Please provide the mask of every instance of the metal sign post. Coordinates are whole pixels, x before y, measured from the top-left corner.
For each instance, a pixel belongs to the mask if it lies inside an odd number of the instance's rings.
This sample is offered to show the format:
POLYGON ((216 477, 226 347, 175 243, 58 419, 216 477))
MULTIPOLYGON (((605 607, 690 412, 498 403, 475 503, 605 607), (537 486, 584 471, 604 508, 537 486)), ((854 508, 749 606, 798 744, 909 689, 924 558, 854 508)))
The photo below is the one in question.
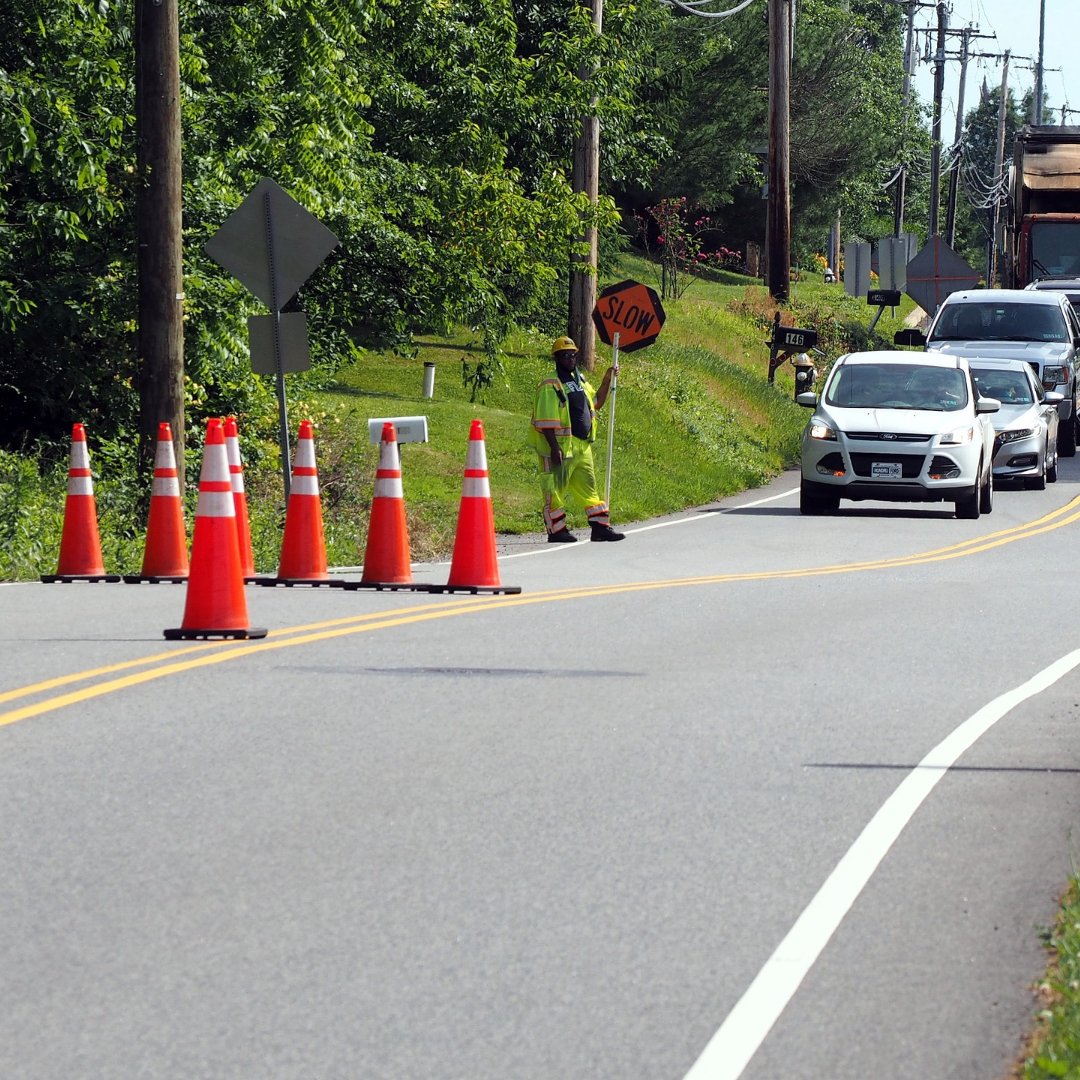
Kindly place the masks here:
POLYGON ((616 331, 613 335, 612 347, 613 351, 613 367, 611 383, 609 389, 610 407, 605 489, 605 502, 610 513, 610 498, 612 467, 617 383, 617 372, 620 334, 616 331))
POLYGON ((287 407, 286 402, 278 279, 275 264, 273 219, 269 190, 264 190, 263 197, 266 248, 271 288, 272 335, 276 390, 279 414, 279 444, 281 455, 285 502, 287 506, 291 492, 291 467, 287 407))
POLYGON ((248 323, 253 371, 274 374, 279 411, 279 435, 286 504, 290 493, 291 473, 284 373, 309 367, 306 320, 302 312, 281 313, 315 269, 338 244, 336 236, 270 178, 263 178, 205 245, 205 252, 255 294, 270 310, 270 316, 249 316, 248 323))

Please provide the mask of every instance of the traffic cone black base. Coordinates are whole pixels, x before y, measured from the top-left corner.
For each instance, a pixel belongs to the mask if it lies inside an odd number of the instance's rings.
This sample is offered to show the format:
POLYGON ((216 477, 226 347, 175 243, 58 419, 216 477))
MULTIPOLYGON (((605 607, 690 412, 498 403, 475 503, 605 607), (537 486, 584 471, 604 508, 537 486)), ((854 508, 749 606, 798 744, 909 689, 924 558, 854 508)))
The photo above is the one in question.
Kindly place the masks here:
POLYGON ((443 585, 428 585, 428 591, 434 593, 460 593, 483 594, 502 594, 513 595, 520 594, 523 589, 519 586, 479 586, 447 584, 443 585))
POLYGON ((113 574, 91 575, 41 575, 40 580, 44 583, 54 583, 59 582, 63 583, 84 582, 90 583, 103 582, 115 583, 122 581, 122 576, 113 574))
POLYGON ((288 587, 300 586, 305 587, 315 587, 338 588, 344 587, 345 583, 341 580, 318 578, 290 578, 264 577, 245 578, 246 583, 267 587, 283 586, 288 587))
POLYGON ((406 591, 429 592, 436 587, 427 583, 407 582, 394 582, 364 581, 347 581, 341 584, 346 590, 353 591, 364 589, 373 589, 379 591, 406 591))
POLYGON ((182 584, 187 582, 187 576, 136 575, 124 575, 122 580, 126 583, 149 583, 153 584, 168 583, 182 584))
POLYGON ((210 629, 176 628, 164 630, 164 639, 169 640, 222 639, 258 639, 265 638, 268 632, 266 628, 251 627, 236 629, 210 629))

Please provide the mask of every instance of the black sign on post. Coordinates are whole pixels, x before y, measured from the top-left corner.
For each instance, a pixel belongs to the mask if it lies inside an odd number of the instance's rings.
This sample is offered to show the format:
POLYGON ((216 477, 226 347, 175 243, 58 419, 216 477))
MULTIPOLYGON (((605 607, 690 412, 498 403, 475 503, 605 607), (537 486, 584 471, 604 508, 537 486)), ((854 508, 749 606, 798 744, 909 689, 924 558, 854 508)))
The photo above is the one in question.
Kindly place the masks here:
POLYGON ((780 326, 781 313, 777 312, 774 316, 773 337, 768 343, 770 350, 768 380, 771 385, 774 381, 775 373, 778 368, 789 356, 809 351, 817 345, 818 333, 815 329, 780 326))
POLYGON ((877 305, 883 307, 898 307, 901 301, 901 294, 900 290, 872 290, 867 293, 867 303, 872 306, 877 305))
POLYGON ((805 351, 815 347, 818 340, 818 334, 816 330, 811 329, 788 327, 779 327, 776 343, 779 349, 789 351, 805 351))

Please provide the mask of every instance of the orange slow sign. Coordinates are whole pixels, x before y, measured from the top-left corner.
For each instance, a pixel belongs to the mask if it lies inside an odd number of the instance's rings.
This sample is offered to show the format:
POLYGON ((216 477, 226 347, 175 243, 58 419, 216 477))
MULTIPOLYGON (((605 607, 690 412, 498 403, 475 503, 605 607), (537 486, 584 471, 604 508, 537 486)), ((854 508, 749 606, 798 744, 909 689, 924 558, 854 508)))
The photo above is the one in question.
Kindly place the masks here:
POLYGON ((625 353, 648 346, 656 340, 666 318, 660 299, 653 289, 632 280, 626 280, 603 289, 591 316, 602 341, 611 347, 615 333, 619 334, 619 349, 625 353))

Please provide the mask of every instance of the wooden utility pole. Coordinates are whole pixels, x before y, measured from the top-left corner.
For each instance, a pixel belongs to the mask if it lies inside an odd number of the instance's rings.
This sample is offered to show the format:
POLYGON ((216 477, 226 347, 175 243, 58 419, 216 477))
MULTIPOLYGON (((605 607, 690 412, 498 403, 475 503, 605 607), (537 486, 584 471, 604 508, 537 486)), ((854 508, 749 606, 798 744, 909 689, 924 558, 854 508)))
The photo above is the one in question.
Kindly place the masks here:
POLYGON ((944 74, 948 13, 946 4, 942 0, 937 5, 937 41, 934 59, 935 70, 932 115, 932 134, 929 206, 929 233, 931 237, 939 234, 940 197, 941 130, 942 104, 944 89, 944 74))
POLYGON ((1004 171, 1004 156, 1008 91, 1008 74, 1010 53, 1007 49, 1004 54, 999 103, 994 180, 994 198, 987 283, 987 287, 993 288, 997 277, 998 247, 997 233, 999 220, 1000 192, 1004 171))
MULTIPOLYGON (((905 147, 906 151, 907 113, 910 99, 914 58, 913 50, 914 38, 914 23, 915 13, 919 5, 915 0, 910 0, 906 5, 907 23, 905 42, 904 67, 904 76, 902 94, 902 103, 904 119, 905 147)), ((902 161, 896 184, 894 214, 894 232, 896 237, 900 237, 903 231, 907 181, 907 165, 902 161)))
POLYGON ((970 41, 974 33, 973 27, 969 25, 962 30, 960 54, 961 66, 959 86, 957 96, 953 151, 950 167, 945 237, 947 245, 954 246, 960 163, 960 146, 964 125, 964 104, 970 41))
MULTIPOLYGON (((583 238, 588 250, 587 255, 572 255, 572 263, 584 264, 582 269, 572 268, 570 277, 568 332, 578 346, 580 363, 586 371, 592 371, 595 365, 595 332, 592 319, 597 293, 598 238, 595 226, 589 225, 585 230, 583 238)), ((574 192, 584 192, 594 208, 598 200, 599 184, 599 120, 595 112, 582 118, 581 130, 574 147, 572 184, 574 192)), ((602 33, 603 0, 581 0, 591 11, 592 22, 596 35, 602 33)), ((579 73, 583 81, 588 82, 591 77, 589 69, 579 73)), ((595 109, 595 97, 591 101, 595 109)))
POLYGON ((789 95, 790 84, 792 0, 769 0, 769 181, 767 219, 767 278, 770 295, 779 301, 787 301, 790 291, 790 128, 789 95))
POLYGON ((1040 9, 1039 40, 1038 57, 1037 62, 1032 114, 1034 125, 1041 125, 1043 121, 1044 71, 1044 46, 1045 32, 1046 0, 1041 0, 1040 9))
POLYGON ((181 190, 181 147, 178 0, 135 0, 135 32, 137 171, 136 213, 137 239, 139 396, 139 462, 145 472, 151 467, 158 426, 164 420, 172 426, 178 473, 184 483, 183 304, 181 190))

